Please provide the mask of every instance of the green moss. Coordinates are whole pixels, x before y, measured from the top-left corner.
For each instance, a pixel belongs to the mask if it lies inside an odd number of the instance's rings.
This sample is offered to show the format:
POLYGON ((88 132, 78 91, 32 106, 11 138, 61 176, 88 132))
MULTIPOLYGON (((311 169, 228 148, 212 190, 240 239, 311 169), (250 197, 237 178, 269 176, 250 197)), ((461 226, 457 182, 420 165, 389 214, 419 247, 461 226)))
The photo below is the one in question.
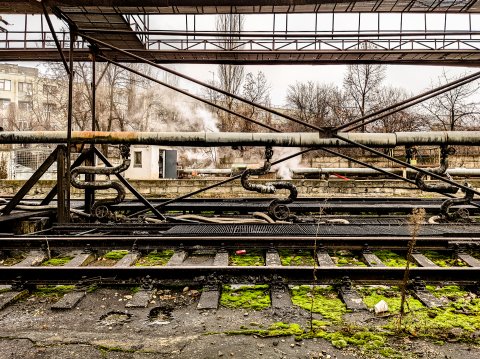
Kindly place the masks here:
MULTIPOLYGON (((471 336, 473 331, 480 330, 480 299, 474 299, 470 301, 461 300, 451 304, 446 308, 442 309, 437 308, 408 313, 404 318, 402 322, 402 327, 404 331, 413 336, 432 338, 436 340, 450 340, 470 342, 480 344, 480 339, 471 336)), ((397 324, 391 321, 386 328, 394 328, 397 324)))
POLYGON ((367 328, 362 328, 351 326, 347 326, 338 331, 332 332, 321 330, 316 330, 306 333, 303 337, 314 338, 322 338, 329 341, 333 346, 339 349, 345 348, 351 345, 360 349, 363 354, 369 354, 378 353, 385 357, 392 358, 402 358, 402 354, 388 346, 388 333, 371 330, 367 328))
POLYGON ((230 265, 235 266, 264 266, 265 262, 264 257, 262 252, 258 250, 253 250, 244 255, 238 255, 234 253, 232 253, 229 257, 229 259, 230 265))
MULTIPOLYGON (((380 251, 375 251, 374 253, 386 266, 393 267, 405 267, 407 263, 407 259, 394 252, 387 250, 378 250, 380 251)), ((416 267, 416 263, 410 263, 411 268, 412 267, 416 267)))
POLYGON ((107 259, 115 260, 119 260, 129 253, 129 251, 127 250, 114 250, 105 254, 103 257, 107 259))
POLYGON ((236 331, 232 331, 226 332, 226 334, 233 335, 256 335, 262 337, 274 337, 295 335, 296 336, 300 336, 305 332, 299 325, 294 323, 292 324, 278 322, 273 324, 267 329, 244 329, 236 331))
POLYGON ((320 313, 324 318, 336 323, 341 322, 343 314, 347 312, 346 306, 344 304, 338 297, 335 290, 330 286, 317 286, 313 289, 309 286, 297 286, 292 288, 292 303, 304 309, 309 311, 311 310, 316 313, 320 313), (313 308, 312 305, 312 300, 313 302, 313 308))
POLYGON ((42 266, 62 266, 69 262, 73 257, 69 256, 64 256, 66 257, 62 257, 52 258, 43 262, 41 265, 42 266))
POLYGON ((73 285, 60 285, 56 286, 38 286, 35 290, 33 294, 40 297, 60 297, 69 292, 73 291, 76 287, 73 285))
POLYGON ((366 267, 367 265, 358 259, 356 255, 355 255, 351 252, 347 250, 340 250, 333 253, 332 258, 336 265, 339 266, 355 266, 366 267))
MULTIPOLYGON (((398 287, 362 287, 357 289, 363 294, 363 300, 368 308, 373 308, 379 301, 384 300, 388 305, 390 313, 398 313, 400 309, 401 301, 401 293, 398 287)), ((424 308, 423 304, 419 301, 407 295, 406 305, 406 309, 412 310, 416 310, 424 308)))
POLYGON ((441 297, 445 297, 451 300, 455 300, 461 298, 462 298, 468 295, 468 292, 455 285, 451 285, 449 286, 438 287, 432 286, 426 286, 426 289, 430 291, 434 295, 439 298, 441 297))
POLYGON ((173 250, 164 250, 162 251, 154 251, 149 253, 145 256, 139 259, 135 264, 135 266, 162 266, 168 263, 169 259, 170 259, 174 252, 173 250))
POLYGON ((220 302, 221 305, 228 308, 238 308, 258 310, 264 309, 270 306, 271 304, 270 294, 268 285, 260 285, 244 286, 237 288, 233 288, 227 285, 223 287, 220 302))
POLYGON ((434 251, 425 251, 423 254, 429 258, 431 260, 437 265, 441 267, 462 266, 467 266, 467 264, 461 260, 457 258, 453 258, 444 254, 434 251))
POLYGON ((289 250, 283 249, 278 251, 281 259, 281 264, 285 266, 311 266, 315 265, 313 256, 311 251, 307 250, 289 250))

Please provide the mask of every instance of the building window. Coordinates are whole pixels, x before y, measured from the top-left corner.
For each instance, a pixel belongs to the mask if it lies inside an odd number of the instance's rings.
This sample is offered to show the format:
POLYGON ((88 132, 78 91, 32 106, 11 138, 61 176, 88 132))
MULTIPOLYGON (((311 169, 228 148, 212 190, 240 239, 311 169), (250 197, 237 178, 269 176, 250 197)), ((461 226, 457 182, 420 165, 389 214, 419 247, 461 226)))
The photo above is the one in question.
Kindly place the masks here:
POLYGON ((46 94, 54 94, 52 93, 56 92, 57 87, 53 85, 49 85, 45 84, 43 86, 43 93, 46 94))
POLYGON ((142 168, 142 152, 140 151, 134 151, 134 162, 133 167, 140 168, 142 168))
POLYGON ((9 91, 11 90, 11 82, 12 81, 8 80, 1 79, 0 82, 0 90, 9 91))
POLYGON ((43 106, 45 115, 49 115, 53 113, 56 109, 56 107, 55 103, 44 103, 43 106))
POLYGON ((23 131, 28 130, 28 122, 25 120, 18 120, 17 122, 17 126, 18 130, 23 131))
POLYGON ((11 100, 9 99, 0 99, 0 110, 6 110, 8 109, 11 102, 11 100))
POLYGON ((26 101, 19 101, 18 103, 18 107, 19 111, 26 112, 31 112, 33 108, 32 102, 26 101))
POLYGON ((18 92, 20 93, 24 93, 31 94, 33 89, 32 84, 32 83, 23 82, 19 82, 18 85, 18 92))

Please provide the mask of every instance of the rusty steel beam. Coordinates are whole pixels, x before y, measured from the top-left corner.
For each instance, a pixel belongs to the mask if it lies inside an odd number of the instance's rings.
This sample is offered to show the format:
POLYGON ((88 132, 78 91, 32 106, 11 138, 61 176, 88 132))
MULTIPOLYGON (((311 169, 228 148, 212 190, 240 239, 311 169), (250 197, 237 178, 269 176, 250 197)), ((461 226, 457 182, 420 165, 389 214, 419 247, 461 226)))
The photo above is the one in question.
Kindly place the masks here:
MULTIPOLYGON (((324 137, 317 132, 285 133, 253 133, 221 132, 217 133, 209 132, 117 132, 95 131, 72 131, 71 138, 71 143, 110 144, 142 144, 195 147, 246 146, 308 147, 354 147, 358 144, 374 147, 390 147, 415 145, 419 146, 434 145, 451 145, 480 146, 480 131, 442 131, 420 132, 370 133, 343 133, 333 134, 332 138, 324 137)), ((63 131, 6 131, 0 133, 0 144, 27 143, 67 143, 67 132, 63 131)))

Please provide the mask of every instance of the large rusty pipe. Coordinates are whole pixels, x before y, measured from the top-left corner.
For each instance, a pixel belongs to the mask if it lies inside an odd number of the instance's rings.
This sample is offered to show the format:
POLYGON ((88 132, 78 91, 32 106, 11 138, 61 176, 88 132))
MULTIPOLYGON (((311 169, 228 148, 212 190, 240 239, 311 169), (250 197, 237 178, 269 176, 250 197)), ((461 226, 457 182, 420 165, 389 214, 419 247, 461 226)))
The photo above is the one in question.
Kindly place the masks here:
MULTIPOLYGON (((338 138, 325 138, 320 134, 315 132, 299 133, 245 133, 223 132, 218 133, 204 132, 131 132, 73 131, 71 137, 71 143, 118 144, 149 144, 153 145, 199 147, 232 146, 266 146, 289 147, 354 147, 356 146, 338 138)), ((359 144, 371 147, 389 147, 418 145, 416 146, 450 145, 480 146, 480 131, 439 131, 437 132, 407 132, 385 133, 338 133, 339 136, 359 144)), ((12 131, 10 132, 0 132, 0 144, 27 143, 67 143, 67 131, 12 131)))

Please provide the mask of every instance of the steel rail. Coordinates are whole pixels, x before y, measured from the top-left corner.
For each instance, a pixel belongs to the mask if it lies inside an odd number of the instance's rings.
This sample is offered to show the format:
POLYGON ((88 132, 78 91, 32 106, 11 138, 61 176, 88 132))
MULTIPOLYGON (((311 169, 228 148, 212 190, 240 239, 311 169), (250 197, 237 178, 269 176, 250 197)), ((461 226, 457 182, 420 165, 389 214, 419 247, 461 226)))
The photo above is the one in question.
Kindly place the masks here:
MULTIPOLYGON (((177 236, 165 236, 149 234, 131 236, 119 235, 96 235, 89 233, 79 236, 73 235, 27 235, 20 238, 18 236, 0 237, 0 249, 5 250, 23 250, 46 249, 47 245, 50 250, 56 249, 87 248, 91 250, 108 250, 112 249, 143 250, 141 251, 169 248, 183 248, 187 249, 206 248, 244 248, 305 248, 312 249, 315 241, 317 242, 317 247, 334 248, 347 248, 361 250, 367 248, 376 249, 405 250, 408 242, 411 238, 410 234, 403 235, 353 236, 340 235, 336 236, 312 236, 272 235, 260 236, 256 235, 240 236, 241 235, 228 236, 224 234, 212 235, 207 236, 193 233, 189 235, 177 236)), ((416 248, 421 249, 451 250, 457 247, 480 248, 480 232, 463 235, 459 234, 442 236, 418 236, 416 248)))
MULTIPOLYGON (((216 276, 226 283, 235 282, 241 279, 251 282, 256 276, 258 282, 276 281, 280 278, 289 282, 308 283, 313 282, 313 266, 290 267, 280 266, 235 267, 231 266, 167 266, 163 267, 0 267, 0 284, 24 283, 33 284, 49 284, 68 283, 72 284, 91 280, 101 284, 123 284, 140 283, 146 276, 157 282, 168 281, 187 281, 201 284, 216 276)), ((390 284, 402 282, 405 269, 393 267, 316 267, 315 272, 317 278, 316 283, 336 283, 347 277, 355 283, 373 283, 390 284)), ((452 282, 466 284, 478 284, 480 276, 480 267, 435 268, 427 267, 410 268, 411 277, 430 283, 452 282)))

